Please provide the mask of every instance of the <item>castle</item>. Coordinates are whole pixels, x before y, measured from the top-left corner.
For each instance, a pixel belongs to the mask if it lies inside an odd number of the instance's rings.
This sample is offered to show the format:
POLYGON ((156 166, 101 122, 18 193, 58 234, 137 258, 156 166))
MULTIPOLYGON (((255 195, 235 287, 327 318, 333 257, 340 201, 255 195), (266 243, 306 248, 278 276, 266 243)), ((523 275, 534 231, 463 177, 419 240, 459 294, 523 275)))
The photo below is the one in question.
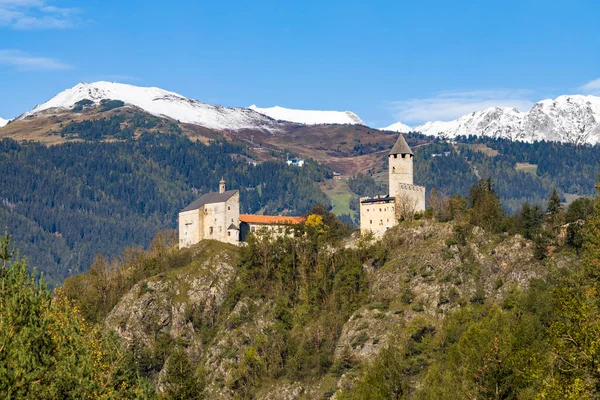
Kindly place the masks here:
MULTIPOLYGON (((303 223, 305 219, 301 217, 256 215, 240 214, 240 198, 238 190, 226 190, 225 181, 221 179, 218 192, 212 192, 205 194, 184 208, 179 214, 179 248, 189 247, 205 239, 211 239, 234 244, 244 242, 249 234, 260 230, 270 232, 275 235, 286 235, 287 227, 303 223)), ((360 223, 361 233, 372 232, 376 237, 380 237, 390 228, 398 224, 399 219, 406 218, 414 213, 425 210, 425 187, 413 184, 413 153, 401 133, 388 156, 389 164, 389 194, 360 198, 360 223)))
POLYGON ((286 227, 304 222, 304 218, 300 217, 254 215, 240 214, 240 199, 238 190, 226 190, 225 181, 221 179, 218 192, 212 192, 205 194, 184 208, 179 214, 179 248, 189 247, 205 239, 211 239, 234 244, 238 244, 244 241, 250 232, 255 232, 259 230, 268 231, 276 235, 286 233, 286 227))
POLYGON ((416 212, 425 211, 425 187, 414 185, 413 160, 414 156, 412 151, 401 133, 395 144, 388 155, 389 167, 389 179, 388 194, 371 197, 360 198, 360 223, 361 233, 371 232, 377 237, 382 237, 386 230, 398 224, 399 219, 408 217, 416 212))

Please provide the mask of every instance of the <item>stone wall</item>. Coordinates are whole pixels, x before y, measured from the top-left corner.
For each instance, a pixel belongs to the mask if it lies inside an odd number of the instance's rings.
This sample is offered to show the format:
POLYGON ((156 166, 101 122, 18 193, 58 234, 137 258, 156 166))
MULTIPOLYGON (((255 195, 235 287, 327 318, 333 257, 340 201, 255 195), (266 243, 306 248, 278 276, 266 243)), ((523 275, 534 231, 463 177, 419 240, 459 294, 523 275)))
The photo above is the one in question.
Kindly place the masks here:
POLYGON ((203 226, 200 215, 200 210, 198 209, 179 213, 179 248, 189 247, 194 244, 199 242, 203 236, 203 226))
POLYGON ((368 202, 362 203, 369 198, 361 198, 360 207, 360 211, 361 233, 372 232, 377 237, 381 237, 390 228, 398 224, 396 216, 395 203, 393 198, 376 202, 368 202))
POLYGON ((273 236, 274 238, 286 236, 290 236, 294 234, 294 229, 293 225, 283 224, 273 224, 251 223, 244 222, 240 224, 240 231, 241 233, 240 240, 244 242, 250 233, 267 233, 273 236))
POLYGON ((425 187, 410 184, 398 183, 394 195, 396 197, 397 209, 401 208, 399 202, 408 201, 412 207, 412 213, 425 211, 425 187))

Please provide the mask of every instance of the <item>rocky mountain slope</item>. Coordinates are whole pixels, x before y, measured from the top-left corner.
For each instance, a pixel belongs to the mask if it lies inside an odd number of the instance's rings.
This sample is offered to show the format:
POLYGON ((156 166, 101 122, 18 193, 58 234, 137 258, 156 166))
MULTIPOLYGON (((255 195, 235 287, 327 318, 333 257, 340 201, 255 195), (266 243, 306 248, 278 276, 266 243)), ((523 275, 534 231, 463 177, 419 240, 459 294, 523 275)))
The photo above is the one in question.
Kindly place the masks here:
POLYGON ((597 144, 600 140, 600 97, 595 96, 571 95, 564 95, 553 99, 548 99, 538 102, 528 111, 522 112, 514 108, 502 107, 493 107, 465 115, 455 120, 446 122, 438 121, 428 122, 413 129, 427 135, 451 138, 461 135, 483 136, 530 142, 543 140, 577 144, 597 144))
MULTIPOLYGON (((334 398, 352 388, 361 371, 398 335, 415 321, 425 321, 434 330, 438 328, 445 315, 470 302, 488 299, 500 300, 518 288, 526 288, 531 278, 544 277, 549 267, 534 259, 531 243, 518 236, 511 237, 491 235, 476 227, 468 244, 460 245, 454 241, 453 224, 420 221, 399 226, 391 231, 383 245, 387 252, 383 259, 367 261, 362 267, 369 285, 366 294, 335 336, 335 344, 330 351, 321 350, 322 370, 310 374, 289 372, 302 368, 291 354, 279 361, 268 359, 268 354, 282 345, 282 333, 291 341, 298 341, 299 332, 285 333, 291 319, 301 318, 306 309, 291 310, 291 314, 282 313, 281 298, 273 297, 271 291, 254 294, 235 285, 249 273, 241 271, 238 262, 238 248, 209 241, 203 242, 192 248, 190 262, 179 267, 138 282, 121 299, 106 318, 106 325, 117 332, 124 344, 153 350, 167 342, 182 344, 191 362, 205 372, 205 396, 212 399, 227 399, 244 397, 263 399, 301 399, 334 398), (291 364, 272 376, 265 365, 278 362, 291 364)), ((315 343, 330 334, 323 331, 319 321, 308 320, 307 324, 315 343)), ((545 262, 556 266, 571 262, 568 256, 560 254, 545 262)), ((160 392, 166 372, 160 364, 154 382, 160 392)), ((268 278, 261 273, 256 277, 262 282, 268 278)))
POLYGON ((277 120, 282 120, 309 125, 320 124, 353 124, 365 125, 365 123, 354 113, 350 111, 329 111, 307 110, 298 110, 285 108, 277 106, 266 108, 260 108, 255 105, 252 105, 248 108, 277 120))

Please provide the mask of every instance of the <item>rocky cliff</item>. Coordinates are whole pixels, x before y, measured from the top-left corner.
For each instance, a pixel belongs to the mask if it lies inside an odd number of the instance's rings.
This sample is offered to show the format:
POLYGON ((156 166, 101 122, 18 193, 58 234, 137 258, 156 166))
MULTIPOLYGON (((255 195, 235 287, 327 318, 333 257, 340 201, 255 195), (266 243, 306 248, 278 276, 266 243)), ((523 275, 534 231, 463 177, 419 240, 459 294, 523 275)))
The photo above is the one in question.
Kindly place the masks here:
MULTIPOLYGON (((212 400, 247 397, 270 399, 308 399, 336 397, 350 388, 363 369, 415 319, 425 319, 437 327, 446 315, 467 304, 502 299, 507 293, 527 286, 532 278, 543 277, 552 265, 565 265, 574 260, 560 254, 540 262, 533 258, 532 244, 519 236, 491 235, 476 226, 469 234, 469 241, 462 243, 453 223, 417 221, 398 226, 387 235, 376 256, 364 260, 363 270, 367 284, 366 294, 335 336, 332 360, 324 360, 321 370, 309 374, 289 373, 289 366, 272 375, 260 366, 275 361, 267 358, 269 345, 277 342, 273 336, 284 320, 273 296, 257 294, 248 295, 236 285, 243 281, 239 258, 240 249, 214 242, 203 242, 194 247, 192 261, 188 264, 139 282, 123 297, 106 318, 106 324, 115 331, 128 347, 140 346, 156 352, 158 343, 177 343, 184 348, 193 365, 198 366, 205 379, 205 395, 212 400), (249 371, 264 371, 253 376, 249 371)), ((154 379, 159 392, 164 388, 164 365, 160 365, 154 379)), ((347 243, 346 247, 360 248, 366 244, 357 240, 347 243)), ((314 322, 313 333, 317 335, 322 326, 314 322)), ((295 309, 290 311, 294 318, 301 310, 295 309)), ((287 340, 294 340, 293 332, 287 340)))

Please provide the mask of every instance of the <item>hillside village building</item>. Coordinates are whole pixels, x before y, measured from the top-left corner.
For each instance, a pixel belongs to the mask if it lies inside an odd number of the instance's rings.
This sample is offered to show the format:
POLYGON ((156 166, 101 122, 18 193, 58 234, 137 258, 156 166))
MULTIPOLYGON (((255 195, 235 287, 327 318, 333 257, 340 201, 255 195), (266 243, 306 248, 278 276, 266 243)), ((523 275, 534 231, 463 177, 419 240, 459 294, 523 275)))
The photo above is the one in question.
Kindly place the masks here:
POLYGON ((381 237, 390 228, 398 224, 399 218, 425 210, 425 187, 414 185, 413 162, 414 155, 401 133, 398 139, 388 156, 389 166, 389 175, 388 194, 371 197, 360 198, 360 221, 361 233, 371 232, 377 237, 381 237))
POLYGON ((245 241, 250 232, 267 231, 274 233, 275 235, 288 233, 288 227, 304 222, 304 218, 300 217, 252 215, 239 213, 240 205, 239 190, 225 190, 225 181, 221 179, 218 193, 212 192, 205 194, 183 209, 179 214, 179 248, 191 247, 202 240, 209 239, 235 244, 245 241))

